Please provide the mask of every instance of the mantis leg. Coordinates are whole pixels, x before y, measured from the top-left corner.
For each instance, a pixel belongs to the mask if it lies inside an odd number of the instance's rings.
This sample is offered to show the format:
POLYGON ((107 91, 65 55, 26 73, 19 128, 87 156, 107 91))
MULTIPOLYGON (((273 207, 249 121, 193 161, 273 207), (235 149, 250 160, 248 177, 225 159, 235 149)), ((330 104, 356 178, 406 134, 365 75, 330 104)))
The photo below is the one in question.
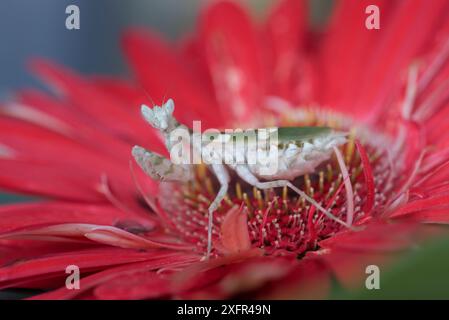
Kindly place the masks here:
POLYGON ((256 176, 251 172, 247 166, 243 165, 238 165, 235 169, 240 178, 241 178, 248 183, 253 186, 260 189, 267 189, 281 187, 287 187, 291 189, 306 200, 313 205, 324 214, 329 218, 339 223, 348 228, 353 229, 353 227, 335 216, 316 202, 313 198, 309 196, 304 192, 293 185, 290 181, 286 180, 277 180, 264 182, 260 182, 256 176))
POLYGON ((218 180, 220 184, 220 188, 215 198, 211 204, 208 209, 208 229, 207 248, 206 259, 209 259, 211 253, 212 247, 212 237, 213 217, 213 213, 218 207, 221 202, 224 198, 228 190, 229 184, 229 179, 230 181, 229 175, 224 165, 220 164, 212 164, 212 169, 218 180))
POLYGON ((153 179, 157 181, 174 181, 185 182, 189 181, 193 179, 193 170, 191 165, 175 164, 168 159, 156 153, 150 152, 139 146, 135 146, 132 151, 132 153, 136 161, 145 173, 153 179))

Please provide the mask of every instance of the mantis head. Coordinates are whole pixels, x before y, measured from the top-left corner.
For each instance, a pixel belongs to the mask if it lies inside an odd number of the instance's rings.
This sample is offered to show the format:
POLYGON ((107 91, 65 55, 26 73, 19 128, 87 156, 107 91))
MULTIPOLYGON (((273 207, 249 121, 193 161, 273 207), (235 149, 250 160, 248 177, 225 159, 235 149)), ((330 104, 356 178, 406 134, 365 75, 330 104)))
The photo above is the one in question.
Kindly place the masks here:
POLYGON ((152 109, 145 105, 142 105, 141 112, 145 120, 153 127, 161 131, 168 131, 172 125, 174 121, 173 115, 174 107, 174 103, 172 99, 168 99, 161 107, 156 106, 152 109))

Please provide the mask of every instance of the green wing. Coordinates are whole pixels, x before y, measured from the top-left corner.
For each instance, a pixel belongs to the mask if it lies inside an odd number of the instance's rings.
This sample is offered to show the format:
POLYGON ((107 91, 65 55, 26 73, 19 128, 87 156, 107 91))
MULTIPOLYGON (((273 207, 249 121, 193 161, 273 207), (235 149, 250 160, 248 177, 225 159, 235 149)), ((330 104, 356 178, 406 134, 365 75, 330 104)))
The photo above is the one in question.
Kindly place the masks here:
MULTIPOLYGON (((324 135, 331 133, 332 129, 328 127, 309 127, 306 126, 302 127, 283 127, 277 128, 278 140, 280 143, 297 142, 305 141, 324 135)), ((260 129, 256 129, 254 130, 248 129, 248 131, 231 133, 229 136, 231 140, 235 138, 253 137, 256 138, 258 134, 260 129)), ((209 139, 213 138, 214 139, 218 138, 218 135, 226 133, 220 133, 206 133, 205 138, 209 139)))
POLYGON ((304 141, 315 138, 319 136, 328 134, 333 130, 328 127, 279 127, 278 130, 278 138, 280 142, 297 142, 304 141))

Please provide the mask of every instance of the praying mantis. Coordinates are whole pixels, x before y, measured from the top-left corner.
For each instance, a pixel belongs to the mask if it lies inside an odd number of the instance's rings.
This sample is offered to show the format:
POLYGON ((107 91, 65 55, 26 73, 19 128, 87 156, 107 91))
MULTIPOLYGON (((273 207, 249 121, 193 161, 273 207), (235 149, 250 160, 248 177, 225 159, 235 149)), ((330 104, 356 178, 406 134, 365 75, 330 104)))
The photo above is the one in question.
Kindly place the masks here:
MULTIPOLYGON (((226 152, 214 152, 215 161, 208 165, 220 184, 219 190, 208 209, 207 242, 207 250, 205 258, 209 259, 212 249, 212 239, 213 215, 228 192, 230 177, 228 170, 233 170, 244 181, 250 185, 259 189, 269 189, 281 187, 288 187, 329 218, 348 228, 352 227, 350 222, 343 221, 324 208, 310 196, 295 186, 291 181, 298 177, 314 172, 317 166, 330 158, 337 147, 346 143, 347 134, 335 131, 328 127, 282 127, 270 129, 275 131, 277 136, 275 144, 271 143, 270 148, 274 147, 275 157, 271 157, 269 161, 276 161, 275 170, 267 174, 260 163, 250 161, 245 155, 250 150, 255 150, 254 141, 249 141, 246 145, 234 148, 232 152, 243 156, 243 162, 229 163, 225 161, 226 152)), ((143 171, 155 181, 188 182, 194 178, 194 165, 187 163, 178 163, 138 146, 133 146, 132 155, 143 171)), ((141 106, 141 114, 148 123, 162 134, 169 152, 174 146, 171 136, 176 130, 184 129, 189 135, 193 135, 192 131, 173 117, 174 103, 172 99, 168 99, 162 106, 156 106, 152 109, 145 105, 141 106)), ((207 139, 200 139, 200 142, 194 142, 192 147, 196 152, 206 156, 204 149, 204 140, 209 141, 213 138, 216 143, 235 139, 239 134, 220 133, 208 134, 202 134, 207 139)), ((255 131, 267 130, 260 128, 255 131)), ((205 148, 209 154, 210 149, 205 148)))

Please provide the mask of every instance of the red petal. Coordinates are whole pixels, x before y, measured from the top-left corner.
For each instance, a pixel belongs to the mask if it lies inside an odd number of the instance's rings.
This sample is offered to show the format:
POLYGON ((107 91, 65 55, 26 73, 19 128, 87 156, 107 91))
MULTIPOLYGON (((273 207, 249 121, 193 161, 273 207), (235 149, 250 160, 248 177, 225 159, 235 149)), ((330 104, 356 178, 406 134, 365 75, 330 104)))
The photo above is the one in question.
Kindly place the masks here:
POLYGON ((55 241, 41 241, 19 240, 15 239, 13 240, 0 240, 0 266, 10 265, 18 261, 22 261, 30 259, 30 258, 46 256, 53 254, 59 254, 64 252, 68 252, 82 250, 89 248, 92 248, 92 244, 88 241, 82 241, 80 240, 76 241, 59 238, 59 239, 54 238, 55 241))
POLYGON ((264 257, 262 258, 253 258, 226 265, 221 268, 214 268, 198 274, 194 275, 190 280, 191 287, 186 286, 182 286, 183 290, 177 293, 182 299, 220 299, 229 298, 235 296, 241 296, 246 293, 253 293, 262 288, 266 285, 271 282, 279 281, 291 271, 296 262, 295 260, 276 257, 264 257))
POLYGON ((215 115, 211 118, 211 111, 217 105, 212 96, 203 90, 195 76, 181 62, 174 52, 175 50, 167 45, 155 35, 141 30, 128 31, 123 40, 123 47, 134 71, 137 76, 150 100, 149 103, 160 104, 169 98, 173 98, 176 104, 175 113, 179 120, 189 126, 193 120, 201 120, 205 121, 207 125, 218 125, 220 117, 215 115))
POLYGON ((250 18, 246 12, 236 4, 228 1, 219 1, 206 9, 200 21, 200 39, 214 84, 217 97, 220 103, 223 114, 228 114, 241 122, 252 118, 254 108, 260 106, 263 85, 263 81, 260 52, 255 31, 250 18))
POLYGON ((291 82, 296 68, 298 68, 297 63, 299 54, 304 44, 305 33, 307 25, 307 5, 306 1, 300 0, 281 0, 273 9, 269 16, 264 29, 263 35, 266 40, 265 45, 269 59, 268 68, 272 83, 270 88, 272 94, 286 98, 290 98, 290 92, 293 88, 291 82))
POLYGON ((372 170, 367 154, 364 148, 360 143, 360 142, 356 140, 355 143, 360 156, 363 168, 364 175, 366 187, 367 188, 366 201, 363 208, 363 212, 367 215, 371 213, 374 203, 375 190, 374 181, 372 170))
POLYGON ((251 247, 251 243, 248 230, 247 221, 247 215, 240 210, 242 209, 236 206, 229 211, 224 218, 221 227, 221 244, 223 251, 227 254, 235 254, 249 250, 251 247))
POLYGON ((38 239, 49 236, 64 237, 85 237, 93 241, 108 245, 124 248, 136 249, 161 248, 177 250, 187 250, 191 251, 194 248, 190 245, 180 244, 172 242, 162 242, 156 241, 136 235, 124 230, 115 227, 99 225, 79 223, 54 225, 43 227, 17 231, 0 235, 0 239, 38 239))
MULTIPOLYGON (((80 286, 80 290, 67 290, 65 286, 59 289, 33 297, 33 299, 44 299, 48 300, 61 299, 70 299, 75 297, 80 294, 87 292, 100 285, 106 283, 123 275, 132 274, 139 272, 155 270, 163 268, 175 268, 180 266, 198 261, 198 256, 190 256, 186 254, 160 252, 160 253, 153 252, 148 258, 148 261, 110 268, 104 271, 99 272, 89 276, 82 278, 82 285, 80 286)), ((99 293, 107 295, 106 290, 103 290, 99 293)))
POLYGON ((449 212, 448 208, 440 209, 434 208, 429 210, 425 209, 418 212, 412 213, 410 213, 404 216, 405 217, 413 221, 416 221, 421 223, 444 224, 449 224, 449 212))
POLYGON ((154 272, 143 271, 135 274, 121 276, 114 280, 98 286, 94 291, 96 298, 104 300, 121 300, 152 299, 165 296, 172 292, 172 287, 168 279, 154 272))
POLYGON ((397 8, 391 18, 391 24, 385 29, 386 33, 378 44, 370 64, 363 70, 364 74, 364 81, 359 88, 359 98, 356 103, 357 106, 369 105, 373 109, 373 113, 379 115, 386 110, 379 107, 383 106, 390 107, 387 103, 391 98, 391 95, 396 93, 400 86, 399 75, 406 73, 415 58, 427 50, 442 21, 448 18, 444 16, 448 9, 448 2, 444 0, 434 1, 430 7, 427 0, 413 0, 398 3, 397 8))
MULTIPOLYGON (((110 132, 100 130, 96 122, 87 120, 85 115, 78 109, 70 107, 67 102, 61 101, 53 97, 41 92, 31 91, 21 91, 17 98, 18 102, 22 105, 28 106, 34 110, 38 110, 61 121, 69 128, 69 132, 59 132, 68 138, 94 150, 108 155, 109 159, 116 158, 129 160, 129 149, 133 146, 129 141, 125 141, 122 137, 115 135, 110 132), (95 139, 91 139, 94 135, 95 139)), ((156 139, 149 137, 149 141, 154 143, 144 146, 151 147, 155 151, 159 150, 158 144, 162 146, 160 139, 156 139)))
MULTIPOLYGON (((0 117, 0 144, 4 144, 13 150, 13 155, 5 159, 0 158, 3 169, 0 173, 0 186, 16 191, 73 200, 79 200, 95 202, 105 202, 108 195, 104 194, 105 182, 111 188, 113 193, 122 196, 129 203, 135 202, 137 191, 129 167, 129 163, 131 156, 131 144, 127 152, 123 147, 115 149, 127 153, 126 157, 122 154, 119 158, 107 156, 90 146, 85 145, 59 134, 16 119, 0 117)), ((156 185, 152 180, 147 179, 153 191, 156 185)), ((111 143, 111 147, 117 146, 111 143)))
POLYGON ((448 3, 444 0, 437 1, 431 6, 424 0, 417 0, 397 2, 393 1, 365 1, 357 1, 356 6, 353 2, 341 1, 334 20, 323 50, 324 56, 322 71, 326 73, 327 82, 321 84, 319 88, 327 88, 323 104, 336 105, 341 111, 353 113, 357 117, 362 117, 366 119, 379 116, 384 111, 383 106, 391 106, 387 103, 400 88, 401 73, 406 72, 415 57, 423 52, 444 18, 448 3), (367 30, 364 26, 366 17, 365 8, 369 5, 376 5, 380 8, 381 20, 380 30, 367 30))
MULTIPOLYGON (((449 208, 449 194, 444 194, 440 195, 437 195, 429 198, 417 200, 409 202, 403 206, 393 212, 389 217, 395 218, 407 215, 416 212, 432 210, 435 210, 439 208, 449 208)), ((447 211, 447 216, 449 220, 449 211, 447 211)))
POLYGON ((0 207, 0 235, 14 230, 40 226, 68 223, 79 223, 109 225, 114 225, 122 221, 133 221, 138 224, 144 229, 151 230, 156 226, 156 222, 152 221, 150 216, 144 219, 138 216, 130 216, 129 213, 119 210, 109 205, 99 205, 75 203, 53 202, 38 203, 11 205, 0 207))
POLYGON ((379 252, 400 250, 409 246, 412 241, 412 236, 416 228, 416 224, 412 223, 389 224, 378 222, 378 223, 371 221, 364 230, 355 232, 350 231, 346 231, 338 233, 332 237, 322 241, 319 244, 321 248, 334 250, 339 249, 367 252, 379 252))
MULTIPOLYGON (((93 249, 74 252, 69 252, 18 262, 9 266, 0 267, 0 288, 23 286, 28 282, 49 278, 65 279, 67 275, 65 273, 66 267, 70 265, 77 265, 80 269, 81 273, 92 271, 115 265, 152 259, 152 253, 126 249, 114 248, 104 248, 100 249, 93 249)), ((63 280, 60 285, 63 285, 63 280)))
POLYGON ((267 300, 276 299, 325 299, 331 291, 331 279, 329 271, 324 266, 321 260, 308 257, 296 262, 296 266, 291 269, 289 273, 280 279, 273 282, 258 292, 257 299, 267 300))
POLYGON ((354 111, 353 101, 355 93, 353 89, 359 87, 366 63, 373 57, 372 51, 379 39, 386 31, 386 27, 389 25, 391 13, 395 5, 394 1, 382 0, 368 1, 362 0, 357 2, 347 1, 339 1, 335 9, 325 38, 322 45, 319 68, 320 78, 320 83, 317 87, 317 94, 323 97, 323 104, 330 104, 343 111, 357 112, 357 115, 363 115, 366 110, 361 107, 354 111), (365 27, 365 20, 367 17, 365 10, 368 5, 375 5, 379 7, 381 15, 381 30, 367 30, 365 27))
POLYGON ((0 166, 2 169, 0 172, 0 186, 8 190, 65 199, 86 201, 100 203, 106 201, 105 197, 97 190, 100 183, 100 176, 91 175, 85 172, 77 172, 77 167, 66 165, 53 165, 51 166, 39 164, 31 164, 27 162, 2 159, 0 159, 0 166))
POLYGON ((116 157, 112 158, 103 154, 92 146, 86 145, 69 137, 53 132, 41 127, 15 119, 0 117, 0 143, 7 145, 14 150, 14 157, 22 160, 26 159, 33 162, 48 163, 54 163, 54 162, 75 164, 88 170, 95 167, 100 173, 107 171, 115 172, 120 171, 125 174, 128 170, 127 163, 130 158, 130 151, 133 146, 129 144, 118 147, 116 143, 109 146, 113 147, 117 147, 117 151, 123 151, 118 162, 116 157), (126 151, 126 158, 124 154, 126 151))
POLYGON ((387 263, 397 256, 380 252, 357 252, 341 250, 331 250, 328 252, 324 252, 319 256, 328 268, 332 270, 340 283, 348 289, 360 289, 363 285, 363 281, 367 278, 366 268, 371 265, 375 265, 381 268, 387 263))
POLYGON ((75 105, 78 110, 90 116, 95 120, 97 127, 102 126, 105 131, 111 130, 119 135, 123 135, 137 142, 144 141, 143 136, 148 131, 147 126, 143 120, 139 117, 140 105, 137 105, 132 108, 127 108, 111 96, 95 88, 94 84, 62 67, 43 60, 34 60, 31 65, 34 71, 40 75, 51 84, 55 86, 68 99, 70 103, 75 105))

